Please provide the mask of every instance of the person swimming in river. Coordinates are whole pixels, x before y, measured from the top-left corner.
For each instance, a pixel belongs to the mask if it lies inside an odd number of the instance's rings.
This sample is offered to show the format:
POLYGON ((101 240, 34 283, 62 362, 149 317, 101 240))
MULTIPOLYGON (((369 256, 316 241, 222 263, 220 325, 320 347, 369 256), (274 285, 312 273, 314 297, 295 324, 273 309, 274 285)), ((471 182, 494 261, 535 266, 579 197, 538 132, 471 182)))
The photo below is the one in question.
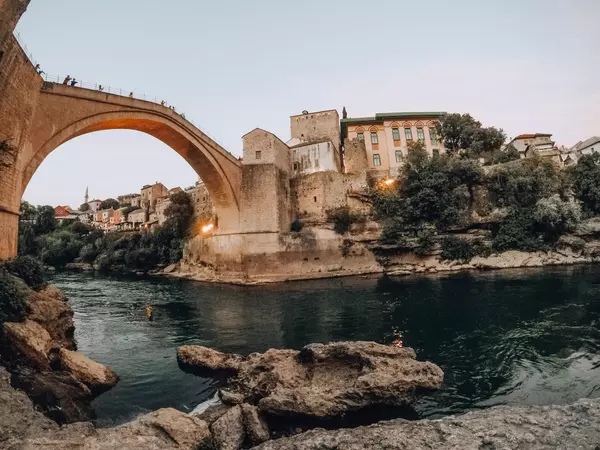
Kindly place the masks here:
POLYGON ((403 347, 402 333, 400 331, 396 330, 394 330, 393 333, 392 333, 395 339, 392 341, 391 345, 397 347, 403 347))
POLYGON ((153 308, 149 305, 147 305, 146 308, 146 314, 149 321, 153 321, 153 308))

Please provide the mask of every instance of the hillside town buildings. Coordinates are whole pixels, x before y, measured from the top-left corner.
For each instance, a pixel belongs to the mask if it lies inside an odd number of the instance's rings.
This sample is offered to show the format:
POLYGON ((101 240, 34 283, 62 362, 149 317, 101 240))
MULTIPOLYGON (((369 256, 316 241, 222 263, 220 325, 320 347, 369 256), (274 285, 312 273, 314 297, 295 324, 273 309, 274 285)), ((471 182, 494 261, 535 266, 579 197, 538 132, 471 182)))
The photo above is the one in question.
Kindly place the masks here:
MULTIPOLYGON (((290 139, 285 143, 261 129, 256 129, 244 136, 244 154, 242 159, 243 165, 275 165, 282 170, 280 176, 287 177, 290 192, 280 191, 282 185, 257 178, 254 182, 259 184, 265 196, 283 195, 289 199, 288 213, 292 218, 300 218, 306 223, 322 221, 331 210, 345 205, 355 212, 367 212, 370 206, 364 200, 364 194, 372 184, 392 179, 398 176, 407 159, 410 145, 419 142, 430 156, 446 153, 443 143, 437 134, 437 125, 445 112, 402 112, 378 113, 369 117, 348 117, 344 107, 342 119, 335 109, 313 112, 306 111, 290 117, 290 139)), ((186 188, 174 187, 170 189, 160 182, 143 186, 139 192, 117 196, 121 208, 100 210, 101 200, 87 201, 89 212, 81 214, 63 206, 56 207, 56 217, 60 220, 79 220, 90 223, 107 231, 121 231, 156 228, 166 221, 171 195, 184 191, 190 196, 197 220, 218 222, 206 185, 199 179, 195 185, 186 188)), ((600 137, 594 137, 578 143, 571 149, 558 148, 549 133, 520 134, 509 142, 523 158, 538 156, 551 159, 562 167, 575 163, 581 155, 600 150, 600 137)), ((269 219, 281 221, 288 220, 278 216, 269 219)))

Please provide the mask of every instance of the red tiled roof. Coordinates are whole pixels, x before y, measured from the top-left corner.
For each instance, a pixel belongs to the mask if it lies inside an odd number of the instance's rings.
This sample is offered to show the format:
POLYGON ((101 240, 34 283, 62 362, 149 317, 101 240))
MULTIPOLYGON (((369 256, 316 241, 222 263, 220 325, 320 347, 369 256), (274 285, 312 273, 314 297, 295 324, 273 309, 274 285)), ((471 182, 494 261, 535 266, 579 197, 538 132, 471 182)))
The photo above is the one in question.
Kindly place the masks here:
POLYGON ((515 137, 514 139, 529 139, 534 138, 539 136, 540 137, 544 136, 544 137, 548 136, 552 136, 552 134, 540 133, 537 133, 533 134, 522 134, 515 137))

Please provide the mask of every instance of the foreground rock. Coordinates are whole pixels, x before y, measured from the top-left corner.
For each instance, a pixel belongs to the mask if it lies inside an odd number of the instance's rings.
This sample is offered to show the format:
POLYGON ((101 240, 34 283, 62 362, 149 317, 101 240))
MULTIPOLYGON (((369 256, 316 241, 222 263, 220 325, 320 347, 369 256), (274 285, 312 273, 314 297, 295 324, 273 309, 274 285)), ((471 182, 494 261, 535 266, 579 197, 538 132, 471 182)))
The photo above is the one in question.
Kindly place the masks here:
POLYGON ((62 369, 72 374, 75 379, 87 386, 94 395, 98 395, 108 390, 116 385, 118 381, 118 377, 115 372, 103 365, 88 358, 81 353, 64 349, 60 349, 59 353, 60 363, 62 369))
POLYGON ((205 370, 212 367, 222 371, 224 367, 236 374, 229 389, 242 395, 246 402, 257 405, 262 413, 278 416, 324 419, 340 417, 347 413, 378 405, 397 406, 409 406, 425 391, 439 388, 443 380, 443 371, 433 363, 416 361, 413 349, 388 346, 371 342, 339 342, 328 344, 311 344, 299 351, 271 349, 262 354, 256 353, 244 358, 235 355, 231 356, 202 347, 188 346, 177 349, 180 360, 185 357, 186 363, 205 370))
POLYGON ((4 323, 0 335, 0 362, 11 372, 13 385, 24 390, 30 397, 47 415, 61 424, 89 420, 93 418, 91 403, 94 397, 114 386, 119 379, 112 370, 87 358, 82 354, 71 351, 75 346, 73 339, 73 312, 64 294, 54 286, 47 286, 39 291, 32 291, 21 279, 15 278, 26 298, 27 314, 24 321, 12 323, 4 323))
POLYGON ((184 366, 197 370, 204 371, 202 370, 233 374, 237 373, 239 365, 243 360, 242 356, 234 354, 226 354, 210 348, 199 346, 191 346, 182 346, 177 349, 177 358, 179 363, 184 366))
POLYGON ((47 331, 58 346, 69 349, 74 349, 73 340, 74 330, 73 313, 64 294, 54 286, 50 285, 39 292, 31 292, 27 299, 27 302, 29 310, 28 319, 37 322, 47 331))
POLYGON ((255 448, 262 450, 320 450, 325 449, 348 450, 368 449, 411 450, 449 449, 460 450, 503 449, 586 449, 595 450, 600 442, 600 399, 583 400, 569 406, 497 407, 439 420, 406 421, 402 420, 384 421, 371 426, 331 431, 316 429, 291 437, 267 442, 255 448))
MULTIPOLYGON (((459 416, 435 420, 408 421, 400 420, 381 422, 372 426, 330 431, 318 429, 291 437, 267 442, 254 448, 259 450, 388 449, 418 450, 431 449, 477 450, 484 449, 595 449, 600 441, 600 399, 581 401, 569 406, 496 407, 459 416)), ((137 450, 216 448, 207 446, 215 441, 207 433, 206 422, 171 409, 162 409, 117 428, 96 429, 89 423, 73 424, 60 427, 36 410, 26 395, 10 386, 7 372, 0 368, 0 448, 11 450, 24 449, 137 450)))
POLYGON ((2 328, 2 355, 4 360, 8 362, 11 367, 19 365, 25 365, 41 370, 50 370, 50 362, 48 358, 48 354, 53 344, 51 336, 41 325, 34 321, 30 320, 26 320, 18 323, 5 323, 2 328))

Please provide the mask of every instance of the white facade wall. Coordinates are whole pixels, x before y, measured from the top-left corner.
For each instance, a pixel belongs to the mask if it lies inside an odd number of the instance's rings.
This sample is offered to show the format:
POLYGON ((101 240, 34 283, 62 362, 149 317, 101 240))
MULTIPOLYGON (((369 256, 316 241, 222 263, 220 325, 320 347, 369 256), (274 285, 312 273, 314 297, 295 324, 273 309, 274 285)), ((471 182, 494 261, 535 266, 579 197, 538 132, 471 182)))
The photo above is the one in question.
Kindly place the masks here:
POLYGON ((309 144, 298 146, 290 149, 292 165, 293 176, 297 176, 326 171, 340 171, 340 165, 339 156, 332 142, 328 141, 319 143, 309 144))

